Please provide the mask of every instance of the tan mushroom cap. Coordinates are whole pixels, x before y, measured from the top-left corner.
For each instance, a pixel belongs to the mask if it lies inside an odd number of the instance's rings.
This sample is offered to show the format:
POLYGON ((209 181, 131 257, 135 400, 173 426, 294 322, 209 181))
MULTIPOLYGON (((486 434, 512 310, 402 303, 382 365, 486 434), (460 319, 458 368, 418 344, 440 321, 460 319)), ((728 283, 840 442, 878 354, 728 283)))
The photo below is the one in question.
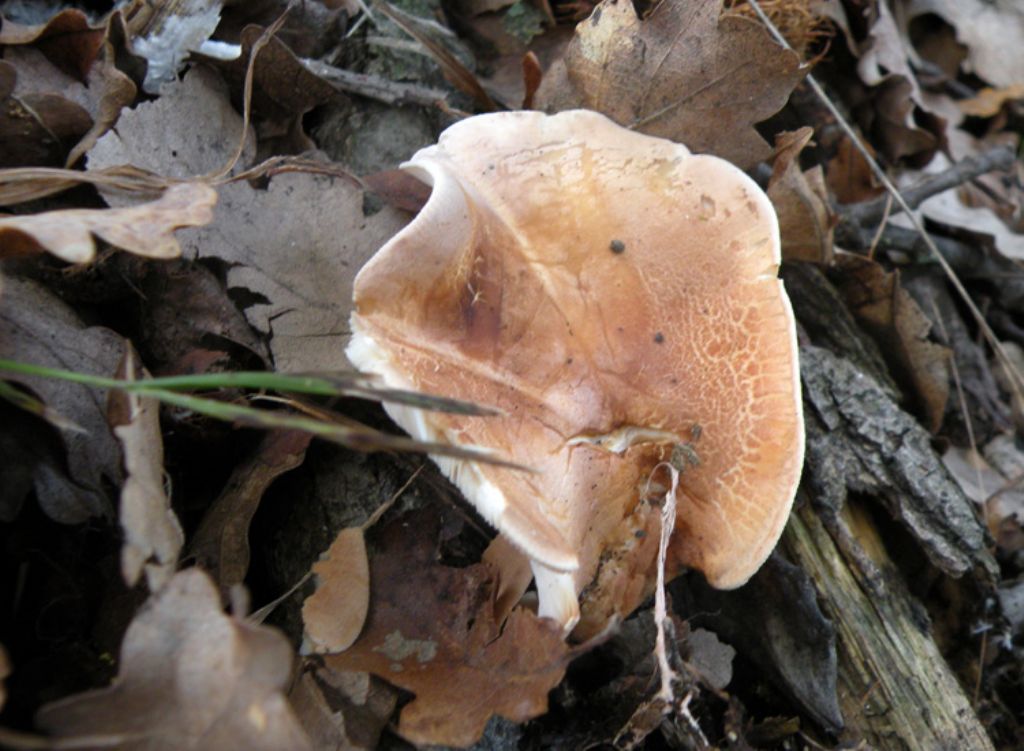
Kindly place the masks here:
POLYGON ((389 383, 498 406, 507 416, 484 418, 392 409, 395 419, 415 436, 489 447, 538 471, 529 473, 484 464, 437 460, 483 515, 533 560, 543 612, 573 623, 575 595, 592 580, 607 546, 621 543, 653 468, 699 425, 699 465, 682 475, 672 549, 677 562, 702 570, 712 586, 730 588, 744 584, 770 554, 786 522, 802 466, 803 431, 794 318, 777 272, 780 256, 777 222, 769 199, 743 172, 719 158, 693 155, 682 145, 628 131, 592 111, 570 111, 551 116, 528 111, 475 116, 447 129, 437 145, 419 151, 403 168, 434 187, 421 214, 378 252, 357 276, 349 358, 363 370, 380 373, 389 383), (554 602, 568 588, 574 603, 554 602))

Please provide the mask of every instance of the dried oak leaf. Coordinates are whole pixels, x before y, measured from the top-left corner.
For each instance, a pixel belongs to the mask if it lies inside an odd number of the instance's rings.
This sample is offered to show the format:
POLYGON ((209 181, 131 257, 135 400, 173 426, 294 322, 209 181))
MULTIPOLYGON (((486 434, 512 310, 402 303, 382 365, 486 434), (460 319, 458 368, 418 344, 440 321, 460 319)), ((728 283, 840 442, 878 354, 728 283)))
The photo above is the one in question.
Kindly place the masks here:
POLYGON ((0 165, 62 163, 70 167, 115 123, 122 109, 134 100, 137 91, 134 82, 116 67, 114 46, 105 42, 101 55, 90 68, 84 84, 55 65, 36 48, 25 46, 8 48, 0 65, 3 70, 4 90, 11 74, 17 74, 14 90, 3 102, 3 149, 0 153, 0 165), (44 129, 41 139, 35 126, 44 129))
POLYGON ((365 673, 337 671, 311 660, 305 664, 299 677, 294 683, 289 694, 289 699, 300 722, 317 749, 335 749, 347 751, 372 751, 378 748, 381 735, 395 709, 399 692, 380 679, 365 673))
POLYGON ((642 21, 631 2, 604 0, 578 28, 561 65, 554 66, 538 90, 538 108, 552 112, 581 106, 603 113, 622 125, 684 144, 694 152, 718 155, 744 168, 766 158, 772 150, 752 126, 779 111, 807 70, 796 54, 779 46, 759 23, 731 14, 720 19, 722 0, 695 2, 664 0, 642 21))
POLYGON ((83 104, 85 87, 51 63, 37 50, 13 48, 0 63, 0 167, 34 166, 61 166, 70 147, 92 127, 93 120, 83 104))
POLYGON ((153 597, 128 628, 121 649, 119 675, 110 687, 75 695, 44 706, 36 716, 38 726, 60 739, 102 738, 102 748, 160 751, 239 748, 270 751, 312 748, 282 693, 291 673, 292 651, 286 639, 276 631, 223 614, 218 592, 208 576, 197 568, 179 572, 162 591, 153 597))
POLYGON ((776 153, 774 157, 772 174, 766 191, 778 215, 783 256, 787 260, 802 260, 831 265, 833 253, 833 230, 837 220, 830 207, 823 172, 820 165, 806 171, 800 170, 799 155, 813 135, 813 128, 805 127, 797 131, 780 133, 776 138, 776 153))
MULTIPOLYGON (((124 536, 121 554, 122 575, 129 587, 134 587, 144 572, 150 591, 156 592, 173 577, 184 541, 184 534, 164 489, 164 457, 159 415, 159 404, 156 399, 123 392, 111 392, 108 411, 114 431, 123 448, 126 478, 121 491, 120 521, 124 536)), ((126 357, 121 375, 134 381, 138 375, 134 355, 130 350, 126 357)))
MULTIPOLYGON (((82 430, 64 430, 61 435, 66 455, 46 456, 34 467, 32 482, 39 504, 49 517, 61 523, 79 523, 92 516, 112 516, 111 500, 107 495, 107 488, 119 486, 121 481, 121 451, 108 426, 105 407, 105 391, 46 378, 17 375, 10 378, 29 388, 51 408, 82 430)), ((102 327, 87 327, 59 298, 37 283, 8 276, 0 302, 0 358, 103 376, 113 376, 124 352, 122 340, 110 330, 102 327)), ((0 488, 0 519, 12 519, 24 498, 6 496, 8 488, 0 488)))
POLYGON ((0 219, 0 257, 32 254, 45 250, 70 263, 87 263, 95 257, 96 249, 92 234, 128 252, 151 258, 172 258, 181 255, 181 248, 174 236, 175 228, 208 224, 213 218, 212 208, 217 200, 217 191, 202 182, 174 184, 157 200, 134 207, 106 209, 66 209, 30 215, 12 216, 0 219))
POLYGON ((941 425, 949 396, 950 350, 928 338, 932 325, 914 299, 901 285, 898 272, 887 273, 877 262, 851 254, 842 254, 840 264, 844 271, 839 285, 851 310, 870 334, 876 339, 883 353, 892 365, 891 369, 896 377, 903 380, 904 391, 912 397, 923 413, 925 427, 934 434, 941 425))
MULTIPOLYGON (((271 37, 264 47, 259 51, 253 66, 252 108, 254 112, 272 120, 281 120, 302 115, 315 107, 332 100, 345 101, 346 97, 332 85, 305 66, 285 43, 276 37, 271 37)), ((241 91, 248 71, 252 49, 266 30, 256 25, 248 25, 243 30, 239 40, 241 47, 239 56, 231 60, 220 60, 198 56, 207 60, 221 71, 233 91, 241 91)))
POLYGON ((267 489, 276 478, 301 464, 305 458, 305 453, 311 439, 311 435, 292 431, 272 431, 267 434, 253 454, 235 468, 224 489, 202 519, 189 547, 189 558, 194 559, 214 576, 222 592, 226 594, 232 586, 243 582, 250 563, 250 550, 248 536, 250 523, 267 489))
POLYGON ((569 657, 559 626, 522 609, 514 610, 502 627, 494 617, 494 586, 492 569, 482 563, 458 570, 437 564, 438 518, 427 509, 395 520, 375 536, 376 550, 370 555, 370 610, 362 635, 348 651, 324 657, 326 665, 335 669, 371 672, 417 695, 402 711, 397 732, 412 743, 466 746, 480 738, 491 716, 497 714, 518 723, 546 712, 548 692, 561 681, 569 657))
POLYGON ((363 627, 369 610, 370 590, 370 574, 364 534, 361 526, 342 529, 329 548, 313 566, 312 571, 318 581, 317 589, 303 604, 302 613, 307 649, 314 652, 338 652, 349 648, 355 641, 363 627), (343 608, 334 607, 339 600, 346 604, 343 608))
POLYGON ((42 25, 24 25, 4 19, 0 31, 0 46, 33 45, 64 71, 84 81, 100 50, 106 35, 104 28, 92 26, 87 16, 81 10, 69 9, 59 12, 42 25))
MULTIPOLYGON (((262 333, 272 335, 270 345, 276 367, 283 371, 316 371, 348 368, 343 352, 348 340, 353 277, 370 256, 406 223, 405 216, 389 208, 367 217, 363 211, 363 191, 351 180, 338 176, 295 172, 275 176, 263 191, 242 180, 221 186, 214 221, 206 227, 180 234, 186 258, 216 258, 228 263, 228 288, 249 290, 251 302, 244 311, 250 324, 262 333)), ((213 71, 193 68, 182 81, 166 85, 160 98, 123 113, 116 129, 102 138, 88 156, 89 170, 131 164, 166 176, 185 177, 219 169, 230 159, 243 132, 242 120, 232 107, 223 83, 213 71)), ((103 193, 111 205, 124 205, 129 196, 103 193)), ((251 138, 240 165, 247 166, 255 151, 251 138)))

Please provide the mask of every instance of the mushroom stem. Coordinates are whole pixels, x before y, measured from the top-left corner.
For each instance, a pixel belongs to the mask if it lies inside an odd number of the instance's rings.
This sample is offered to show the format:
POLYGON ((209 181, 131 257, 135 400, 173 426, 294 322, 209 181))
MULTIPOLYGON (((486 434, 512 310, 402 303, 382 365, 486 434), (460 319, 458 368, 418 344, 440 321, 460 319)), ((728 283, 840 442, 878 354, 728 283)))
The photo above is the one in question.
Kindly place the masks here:
POLYGON ((538 616, 552 619, 561 625, 565 636, 571 632, 581 617, 575 582, 575 575, 571 572, 559 572, 545 566, 534 559, 531 563, 538 595, 538 616))

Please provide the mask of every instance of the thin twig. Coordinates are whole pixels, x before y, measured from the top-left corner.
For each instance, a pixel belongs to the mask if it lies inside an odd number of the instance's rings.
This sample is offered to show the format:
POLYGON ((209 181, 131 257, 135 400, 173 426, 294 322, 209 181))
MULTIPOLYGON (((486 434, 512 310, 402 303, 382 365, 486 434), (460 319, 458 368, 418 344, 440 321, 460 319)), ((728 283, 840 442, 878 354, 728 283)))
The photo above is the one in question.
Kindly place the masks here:
POLYGON ((332 66, 317 60, 301 59, 302 64, 312 73, 341 91, 369 98, 391 105, 410 104, 431 107, 445 101, 447 93, 442 90, 414 84, 395 82, 380 77, 358 73, 332 66))
POLYGON ((882 237, 884 229, 887 225, 892 205, 892 196, 886 193, 885 210, 878 224, 878 227, 873 237, 870 245, 868 249, 867 258, 873 259, 878 244, 882 237))
MULTIPOLYGON (((982 175, 995 171, 1006 171, 1012 168, 1015 161, 1014 152, 1007 146, 1002 145, 991 148, 976 156, 966 158, 943 171, 927 178, 901 192, 902 197, 907 206, 913 209, 929 198, 970 181, 982 175)), ((844 207, 842 214, 844 219, 860 225, 876 225, 887 212, 887 203, 892 200, 892 196, 888 195, 871 201, 844 207)))

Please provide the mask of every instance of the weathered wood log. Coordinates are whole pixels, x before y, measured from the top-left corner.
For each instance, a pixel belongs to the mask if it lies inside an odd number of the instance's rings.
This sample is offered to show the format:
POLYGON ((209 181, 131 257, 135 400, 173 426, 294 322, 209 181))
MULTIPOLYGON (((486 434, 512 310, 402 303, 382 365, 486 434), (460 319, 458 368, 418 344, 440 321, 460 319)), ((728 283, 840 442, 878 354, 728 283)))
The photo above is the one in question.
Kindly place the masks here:
POLYGON ((810 575, 818 588, 822 607, 837 629, 839 701, 845 724, 843 741, 864 741, 875 749, 938 751, 948 749, 968 749, 981 751, 994 748, 964 692, 930 634, 926 613, 910 593, 887 553, 883 541, 869 514, 859 503, 851 502, 841 512, 842 523, 850 530, 862 556, 837 544, 819 517, 809 507, 793 514, 783 539, 784 552, 810 575))

